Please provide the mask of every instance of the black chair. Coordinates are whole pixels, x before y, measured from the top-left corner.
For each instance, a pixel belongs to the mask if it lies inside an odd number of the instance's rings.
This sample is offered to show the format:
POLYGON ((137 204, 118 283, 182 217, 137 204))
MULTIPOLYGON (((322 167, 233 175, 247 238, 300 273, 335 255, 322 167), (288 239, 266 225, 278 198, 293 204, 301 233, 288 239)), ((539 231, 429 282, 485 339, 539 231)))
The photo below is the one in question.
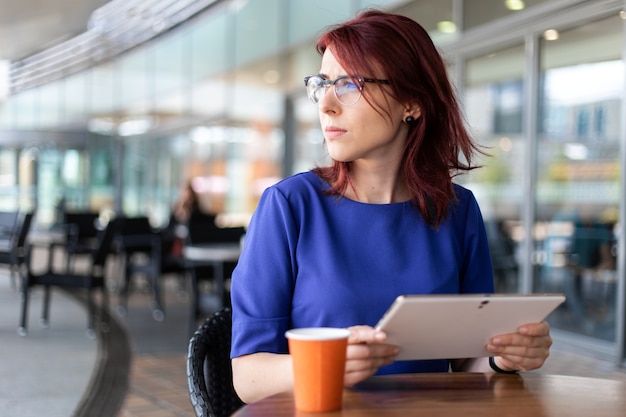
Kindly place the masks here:
MULTIPOLYGON (((206 282, 215 282, 216 267, 210 263, 187 260, 187 267, 190 273, 192 292, 191 317, 193 329, 197 325, 197 321, 203 317, 208 312, 212 312, 221 307, 230 305, 230 295, 228 291, 228 285, 224 285, 223 293, 216 292, 209 294, 201 291, 201 283, 206 282), (218 307, 203 306, 203 301, 210 301, 213 296, 217 296, 218 307)), ((244 227, 218 227, 215 222, 215 216, 208 214, 196 214, 191 216, 188 223, 188 234, 184 245, 224 244, 239 244, 246 231, 244 227)), ((216 272, 224 277, 225 284, 236 266, 237 261, 226 261, 221 264, 223 270, 216 272)), ((216 304, 209 302, 208 304, 216 304)))
POLYGON ((230 357, 232 318, 230 308, 227 307, 215 313, 202 324, 189 341, 187 359, 187 377, 190 400, 197 417, 224 417, 229 416, 244 405, 234 390, 232 378, 232 369, 230 357))
POLYGON ((32 221, 33 215, 32 211, 25 213, 20 213, 15 223, 14 231, 10 236, 6 236, 6 239, 0 239, 0 264, 4 264, 8 265, 10 269, 11 283, 12 287, 15 288, 15 275, 16 271, 21 274, 25 259, 26 249, 26 242, 32 221))
MULTIPOLYGON (((9 254, 14 244, 16 235, 17 235, 19 211, 0 211, 0 252, 9 254)), ((11 278, 12 286, 14 286, 13 272, 11 270, 11 278)), ((11 264, 7 260, 5 264, 11 264)), ((6 256, 8 259, 9 255, 6 256)))
POLYGON ((165 315, 160 289, 161 264, 163 260, 161 238, 160 234, 154 231, 147 217, 143 216, 136 217, 120 217, 113 220, 115 226, 114 249, 123 258, 123 282, 119 299, 118 311, 122 316, 127 313, 128 296, 131 290, 133 276, 140 273, 146 277, 153 294, 152 316, 157 321, 164 321, 165 315))
MULTIPOLYGON (((188 222, 188 233, 184 244, 191 245, 213 244, 228 243, 240 243, 242 238, 246 232, 245 227, 220 227, 216 225, 216 216, 212 214, 200 213, 194 213, 190 218, 188 222)), ((209 266, 203 266, 201 267, 195 267, 191 268, 198 281, 213 279, 213 268, 209 266)), ((224 275, 229 277, 236 265, 236 262, 226 262, 224 265, 224 275)), ((222 300, 227 303, 229 300, 222 300)))
POLYGON ((69 272, 72 262, 75 262, 77 256, 83 255, 90 256, 97 250, 97 238, 99 231, 98 225, 99 215, 97 212, 86 211, 84 212, 64 212, 64 226, 66 238, 64 245, 67 258, 67 269, 69 272))
POLYGON ((186 234, 187 226, 178 223, 174 215, 172 214, 166 227, 156 232, 160 235, 161 247, 161 260, 160 264, 161 274, 173 274, 178 276, 180 283, 181 293, 185 288, 185 279, 187 275, 187 268, 182 252, 184 236, 181 236, 181 227, 186 234))
POLYGON ((108 308, 108 295, 105 281, 106 263, 110 250, 113 234, 113 226, 110 222, 104 230, 99 233, 97 250, 93 253, 88 272, 83 274, 75 273, 68 270, 61 272, 53 271, 50 264, 47 270, 40 274, 34 272, 32 262, 32 248, 28 247, 26 254, 26 272, 22 278, 21 292, 22 296, 21 305, 21 315, 18 333, 23 336, 27 334, 27 318, 29 295, 31 288, 38 286, 44 287, 44 296, 41 322, 44 326, 48 325, 49 319, 50 291, 52 286, 69 289, 85 289, 88 312, 87 333, 90 338, 95 337, 95 318, 96 314, 93 293, 94 289, 100 289, 102 294, 101 311, 102 322, 100 327, 104 331, 108 330, 107 314, 104 314, 108 308))

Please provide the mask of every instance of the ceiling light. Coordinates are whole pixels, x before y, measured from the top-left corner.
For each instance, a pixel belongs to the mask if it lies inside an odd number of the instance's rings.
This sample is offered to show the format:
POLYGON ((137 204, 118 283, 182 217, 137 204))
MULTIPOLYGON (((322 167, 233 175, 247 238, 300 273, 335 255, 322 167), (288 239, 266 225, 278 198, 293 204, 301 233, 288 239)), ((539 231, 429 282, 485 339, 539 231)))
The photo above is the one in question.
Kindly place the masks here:
POLYGON ((437 23, 437 28, 439 32, 448 34, 457 32, 456 31, 456 26, 454 22, 450 21, 441 21, 437 23))
POLYGON ((505 0, 504 2, 507 9, 511 10, 512 11, 517 11, 522 10, 526 7, 523 0, 505 0))
POLYGON ((583 144, 577 143, 567 143, 564 147, 564 155, 568 158, 572 160, 586 160, 589 156, 589 150, 587 146, 583 144))
POLYGON ((553 29, 549 29, 545 31, 543 36, 545 40, 549 41, 558 40, 559 38, 559 33, 557 30, 553 29))
POLYGON ((150 116, 141 116, 139 117, 134 117, 124 120, 119 124, 118 129, 118 134, 121 136, 127 136, 138 135, 143 134, 147 132, 156 125, 156 121, 154 117, 150 116))
POLYGON ((499 141, 499 145, 500 149, 504 152, 510 152, 512 149, 512 144, 513 144, 511 139, 507 137, 502 137, 499 141))
POLYGON ((90 132, 105 135, 110 135, 115 134, 117 127, 117 123, 114 118, 110 117, 95 117, 97 118, 90 119, 87 127, 90 132))
POLYGON ((121 136, 128 136, 144 134, 157 125, 157 116, 146 116, 120 117, 109 116, 95 117, 88 121, 88 129, 90 132, 105 135, 113 135, 117 134, 121 136))

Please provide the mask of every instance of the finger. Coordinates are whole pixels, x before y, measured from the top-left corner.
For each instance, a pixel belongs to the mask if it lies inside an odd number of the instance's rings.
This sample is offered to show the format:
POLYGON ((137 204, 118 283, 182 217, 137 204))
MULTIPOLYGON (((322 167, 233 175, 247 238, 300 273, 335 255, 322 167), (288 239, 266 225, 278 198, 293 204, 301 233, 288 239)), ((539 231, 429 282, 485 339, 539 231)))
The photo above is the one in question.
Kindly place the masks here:
POLYGON ((376 344, 356 344, 348 345, 347 352, 347 360, 374 358, 387 358, 389 357, 394 358, 399 353, 399 349, 396 346, 387 344, 376 344))
POLYGON ((394 362, 394 356, 388 356, 386 357, 373 357, 361 359, 350 360, 346 362, 345 372, 348 373, 354 372, 373 371, 374 373, 381 367, 390 364, 394 362))
POLYGON ((509 346, 505 348, 490 352, 495 356, 498 356, 504 363, 505 369, 527 370, 536 369, 542 366, 545 361, 548 357, 550 353, 549 349, 544 347, 538 348, 533 348, 509 346))
POLYGON ((499 356, 497 363, 504 369, 513 369, 523 371, 528 371, 541 368, 547 359, 549 352, 548 352, 542 356, 530 357, 511 355, 507 355, 499 356))
POLYGON ((514 334, 510 335, 500 336, 495 337, 488 342, 488 350, 491 346, 494 350, 498 348, 503 349, 507 347, 547 348, 546 349, 550 348, 553 342, 550 336, 536 336, 531 337, 518 334, 514 334))
POLYGON ((491 354, 495 356, 513 356, 525 358, 546 357, 549 355, 549 349, 545 347, 537 347, 515 346, 507 346, 492 350, 488 348, 491 354))
POLYGON ((542 322, 540 323, 535 323, 525 324, 519 327, 518 332, 523 335, 528 336, 546 336, 550 334, 550 325, 546 322, 542 322))
POLYGON ((350 372, 375 371, 380 367, 394 362, 396 357, 399 352, 398 348, 392 345, 382 344, 357 344, 353 345, 349 345, 347 350, 346 373, 350 372))
POLYGON ((501 340, 493 343, 498 344, 511 344, 511 339, 518 335, 533 337, 550 336, 550 329, 549 324, 545 322, 540 323, 530 323, 521 325, 516 333, 503 334, 497 335, 492 338, 492 342, 496 339, 501 340))
POLYGON ((348 328, 350 331, 350 335, 348 341, 349 344, 353 344, 373 342, 383 342, 386 338, 386 334, 373 328, 369 326, 353 326, 348 328))

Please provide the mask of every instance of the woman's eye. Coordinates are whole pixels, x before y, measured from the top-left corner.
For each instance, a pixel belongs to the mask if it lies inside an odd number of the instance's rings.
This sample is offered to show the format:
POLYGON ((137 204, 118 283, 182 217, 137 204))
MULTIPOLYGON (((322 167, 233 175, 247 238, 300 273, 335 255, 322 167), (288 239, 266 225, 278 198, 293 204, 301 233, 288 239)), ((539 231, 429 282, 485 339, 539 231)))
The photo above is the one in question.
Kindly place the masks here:
POLYGON ((338 88, 341 92, 345 93, 353 91, 358 91, 358 89, 357 85, 353 82, 349 80, 346 80, 339 85, 338 88))

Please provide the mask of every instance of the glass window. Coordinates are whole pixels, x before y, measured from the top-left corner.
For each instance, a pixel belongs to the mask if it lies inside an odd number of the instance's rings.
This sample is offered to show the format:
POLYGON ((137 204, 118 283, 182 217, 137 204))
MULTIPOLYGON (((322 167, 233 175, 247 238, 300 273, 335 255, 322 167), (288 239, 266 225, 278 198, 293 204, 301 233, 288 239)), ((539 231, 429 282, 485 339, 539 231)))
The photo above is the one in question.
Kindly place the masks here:
POLYGON ((17 164, 16 151, 11 148, 0 149, 0 210, 11 210, 15 209, 15 203, 17 192, 17 164))
POLYGON ((334 0, 318 0, 314 2, 310 2, 298 0, 290 0, 289 9, 289 16, 287 20, 288 30, 288 37, 290 45, 301 43, 315 37, 326 27, 353 16, 352 3, 346 1, 342 2, 334 0))
MULTIPOLYGON (((9 112, 13 120, 12 124, 12 128, 17 129, 32 129, 37 123, 39 119, 38 114, 40 107, 42 104, 39 99, 40 92, 40 88, 33 88, 21 92, 13 96, 9 104, 10 106, 9 112)), ((53 90, 48 90, 51 91, 50 95, 59 96, 56 92, 52 93, 53 90)))
POLYGON ((615 228, 618 221, 619 199, 619 168, 621 111, 624 86, 624 67, 622 59, 622 42, 623 20, 617 16, 565 31, 552 32, 551 40, 542 40, 541 59, 542 93, 538 150, 537 230, 541 231, 537 244, 539 267, 535 278, 538 292, 564 291, 568 301, 552 315, 554 325, 566 330, 609 341, 615 341, 616 265, 616 239, 615 228))
POLYGON ((64 110, 63 119, 65 123, 82 126, 88 116, 90 109, 89 95, 91 92, 89 86, 90 81, 86 72, 81 72, 65 79, 64 86, 64 110))
POLYGON ((491 248, 496 288, 496 292, 517 292, 519 263, 517 251, 519 247, 520 233, 520 210, 523 198, 524 155, 526 151, 526 143, 522 133, 522 121, 524 50, 522 44, 468 60, 466 66, 466 83, 464 101, 465 113, 474 136, 489 155, 476 162, 484 167, 458 178, 475 193, 483 213, 491 248))
POLYGON ((421 1, 412 1, 394 10, 394 12, 407 16, 415 20, 428 31, 430 35, 436 43, 450 39, 455 37, 457 32, 453 14, 453 0, 425 0, 421 1))
POLYGON ((38 110, 34 122, 39 128, 44 128, 57 126, 63 122, 65 106, 66 105, 65 84, 65 80, 63 79, 37 87, 39 91, 38 104, 38 110))
POLYGON ((189 105, 190 75, 191 32, 187 30, 179 31, 172 33, 155 45, 151 65, 153 72, 153 83, 150 88, 154 98, 154 114, 161 118, 160 123, 167 123, 170 117, 183 117, 189 105))
POLYGON ((93 116, 99 116, 109 114, 116 104, 120 100, 118 92, 119 84, 115 84, 116 73, 115 68, 115 64, 111 63, 104 63, 93 68, 90 72, 89 76, 90 80, 91 98, 90 102, 93 116))
POLYGON ((230 35, 235 37, 235 66, 245 65, 260 58, 269 56, 277 53, 284 43, 281 23, 282 19, 282 0, 266 0, 264 1, 233 2, 231 8, 235 21, 235 26, 230 35))
MULTIPOLYGON (((153 61, 154 57, 154 47, 141 47, 125 55, 117 62, 114 75, 115 83, 119 85, 117 93, 119 94, 119 101, 113 104, 118 104, 113 109, 109 109, 109 113, 117 107, 124 112, 131 114, 144 114, 148 112, 152 109, 152 95, 154 87, 153 82, 153 73, 155 66, 153 61)), ((175 60, 175 55, 170 59, 175 60)))
POLYGON ((234 52, 231 47, 232 37, 228 36, 228 22, 227 7, 222 7, 200 20, 192 29, 190 42, 192 47, 191 58, 191 74, 193 87, 191 93, 191 112, 199 121, 216 119, 223 116, 225 107, 227 103, 227 93, 228 89, 226 81, 218 75, 225 71, 234 52))
POLYGON ((190 42, 192 47, 191 58, 191 75, 194 82, 205 79, 206 77, 215 75, 225 70, 227 65, 229 54, 233 52, 230 46, 232 40, 228 37, 229 31, 227 15, 225 7, 220 7, 196 22, 190 22, 191 30, 191 38, 190 42))
POLYGON ((503 17, 512 15, 542 3, 545 3, 551 0, 463 0, 463 21, 465 30, 473 28, 490 22, 503 17))

